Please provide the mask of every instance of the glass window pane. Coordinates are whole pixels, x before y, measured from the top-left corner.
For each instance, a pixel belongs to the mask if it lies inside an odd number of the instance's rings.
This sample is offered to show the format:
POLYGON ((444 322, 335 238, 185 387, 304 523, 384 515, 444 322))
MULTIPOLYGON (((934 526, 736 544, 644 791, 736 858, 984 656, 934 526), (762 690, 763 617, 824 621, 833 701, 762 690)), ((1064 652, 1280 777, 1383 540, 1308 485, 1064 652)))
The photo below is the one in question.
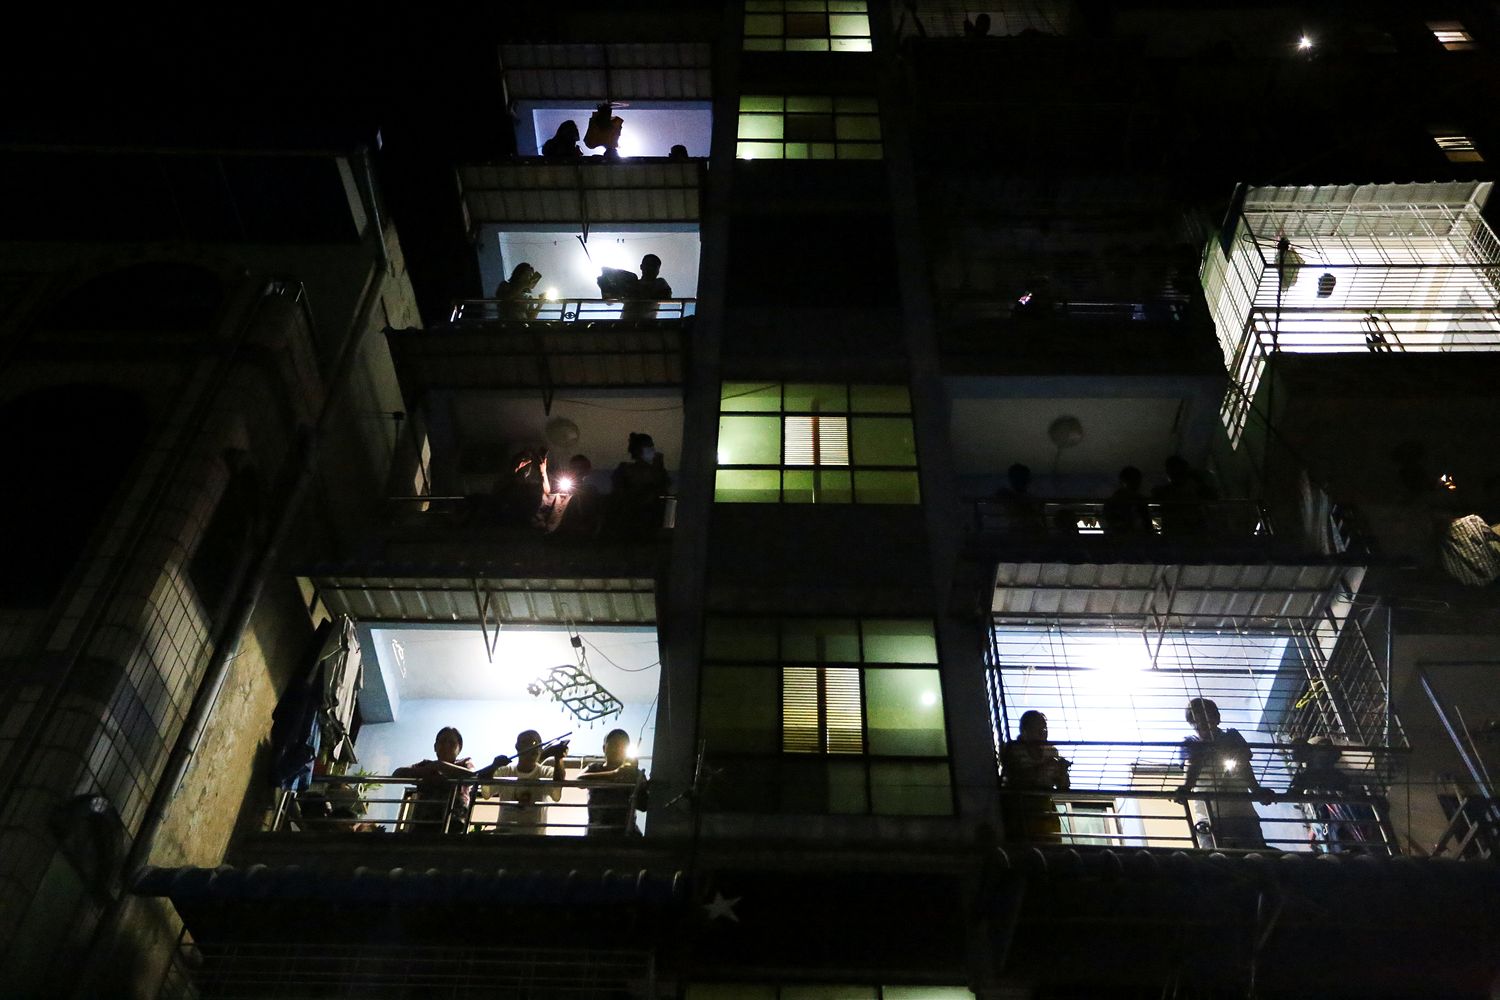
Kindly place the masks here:
POLYGON ((783 986, 781 992, 782 1000, 875 1000, 875 988, 871 986, 843 985, 829 985, 818 984, 812 985, 783 986))
POLYGON ((826 5, 825 0, 786 0, 785 5, 786 10, 794 12, 822 12, 826 10, 826 5))
POLYGON ((739 107, 740 112, 780 112, 783 108, 783 98, 776 96, 741 96, 739 107))
POLYGON ((736 157, 744 159, 782 159, 782 148, 779 143, 771 142, 738 142, 736 148, 736 157))
POLYGON ((738 138, 753 140, 782 140, 782 116, 778 114, 740 114, 738 124, 738 138))
POLYGON ((774 661, 778 654, 778 623, 775 619, 714 617, 707 620, 704 657, 709 660, 752 661, 774 661))
POLYGON ((830 114, 796 114, 788 112, 784 117, 785 123, 785 138, 789 141, 814 142, 827 141, 835 138, 834 125, 834 116, 830 114))
POLYGON ((878 160, 883 158, 883 147, 878 143, 841 143, 838 147, 838 158, 845 160, 878 160))
POLYGON ((944 717, 938 671, 933 669, 866 668, 865 673, 866 717, 869 739, 869 753, 878 755, 942 756, 947 753, 944 717))
POLYGON ((722 755, 709 755, 708 761, 714 770, 713 790, 704 795, 705 809, 716 812, 771 813, 776 811, 782 778, 776 765, 777 757, 761 755, 748 756, 722 755))
POLYGON ((872 812, 882 815, 951 815, 953 810, 948 766, 947 762, 872 762, 870 766, 871 800, 872 812))
MULTIPOLYGON (((689 984, 686 991, 686 1000, 776 1000, 777 992, 774 985, 766 984, 715 984, 689 984)), ((910 1000, 922 1000, 918 996, 910 1000)))
POLYGON ((828 812, 832 814, 851 814, 860 815, 868 813, 868 796, 866 786, 866 768, 863 761, 831 761, 826 762, 828 781, 828 812))
POLYGON ((785 409, 790 412, 846 412, 848 408, 848 396, 846 386, 842 384, 789 383, 785 387, 785 409))
POLYGON ((974 994, 966 987, 925 986, 884 986, 882 990, 884 1000, 973 1000, 974 994))
POLYGON ((793 618, 782 621, 782 659, 795 662, 859 662, 859 643, 856 619, 813 619, 793 618))
POLYGON ((776 470, 743 470, 721 469, 716 473, 714 502, 737 503, 774 503, 780 500, 780 473, 776 470))
POLYGON ((938 663, 933 622, 923 619, 863 619, 862 624, 864 663, 938 663))
POLYGON ((721 411, 752 412, 778 412, 781 408, 781 386, 777 383, 749 382, 725 382, 722 387, 721 396, 721 411))
POLYGON ((745 9, 750 12, 781 12, 784 8, 783 0, 746 0, 745 5, 745 9))
POLYGON ((749 51, 782 51, 783 43, 779 37, 773 38, 759 38, 751 37, 744 40, 743 49, 749 51))
POLYGON ((780 16, 775 14, 746 14, 745 21, 745 36, 780 36, 782 32, 782 20, 780 16))
POLYGON ((838 115, 836 119, 836 138, 840 140, 878 140, 881 136, 879 119, 875 116, 867 115, 838 115))
POLYGON ((781 461, 781 419, 775 416, 749 416, 725 415, 720 418, 717 458, 720 466, 757 465, 779 465, 781 461))
POLYGON ((867 38, 839 38, 831 41, 831 51, 838 52, 873 52, 871 41, 867 38))
POLYGON ((785 51, 829 51, 829 41, 825 38, 802 38, 788 37, 785 42, 785 51))
POLYGON ((789 159, 804 160, 809 158, 807 143, 785 143, 785 159, 789 159))
MULTIPOLYGON (((862 762, 832 761, 824 757, 803 756, 783 759, 781 764, 782 786, 780 807, 783 812, 807 814, 863 814, 868 812, 865 788, 865 770, 862 762)), ((782 987, 784 996, 790 987, 782 987)), ((870 992, 858 995, 869 998, 870 992)))
POLYGON ((833 98, 826 96, 790 96, 786 99, 786 110, 790 112, 813 113, 827 113, 833 111, 833 98))
POLYGON ((916 504, 921 502, 916 472, 886 471, 856 471, 855 476, 855 499, 856 503, 916 504))
POLYGON ((819 697, 819 668, 785 666, 782 670, 781 699, 781 750, 787 753, 820 753, 823 748, 821 735, 819 697))
POLYGON ((829 34, 837 36, 855 36, 867 38, 870 32, 868 19, 865 15, 844 14, 829 16, 829 34))
POLYGON ((784 463, 789 466, 849 466, 849 419, 841 415, 824 416, 789 416, 784 418, 784 463))
POLYGON ((829 0, 827 6, 829 11, 834 12, 857 13, 867 13, 867 0, 829 0))
POLYGON ((877 465, 912 466, 916 464, 913 423, 909 417, 853 417, 851 421, 851 436, 852 458, 855 464, 862 466, 877 465))
POLYGON ((850 390, 851 409, 856 412, 893 412, 902 413, 911 411, 909 391, 905 385, 853 385, 850 390))
POLYGON ((704 665, 702 673, 700 731, 710 754, 718 752, 775 752, 780 721, 776 710, 777 680, 775 668, 704 665))
POLYGON ((836 101, 836 109, 841 112, 853 112, 874 113, 878 111, 878 104, 875 98, 865 97, 838 97, 836 101))
POLYGON ((860 669, 855 667, 828 667, 822 669, 823 699, 825 716, 823 749, 830 754, 862 754, 865 748, 860 669))
POLYGON ((783 500, 788 503, 849 503, 853 501, 852 478, 850 471, 830 468, 820 468, 809 470, 786 470, 783 474, 783 500))
POLYGON ((833 143, 828 143, 817 142, 807 144, 807 158, 817 160, 830 160, 835 159, 835 147, 833 143))

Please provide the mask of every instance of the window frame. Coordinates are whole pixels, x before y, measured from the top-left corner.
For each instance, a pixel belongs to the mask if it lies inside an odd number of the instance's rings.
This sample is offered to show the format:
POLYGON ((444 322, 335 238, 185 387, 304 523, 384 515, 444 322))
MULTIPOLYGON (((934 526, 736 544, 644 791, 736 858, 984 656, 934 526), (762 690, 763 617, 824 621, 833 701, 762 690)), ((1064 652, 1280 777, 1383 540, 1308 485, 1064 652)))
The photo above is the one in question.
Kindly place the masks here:
POLYGON ((742 50, 751 52, 873 53, 869 6, 866 0, 746 0, 742 25, 742 50), (819 34, 788 34, 786 19, 790 16, 822 15, 825 30, 819 34), (835 31, 835 18, 851 18, 864 17, 864 32, 835 31), (779 18, 777 30, 761 30, 761 22, 779 18))
POLYGON ((745 160, 878 161, 883 159, 884 137, 878 99, 873 96, 814 94, 746 94, 741 96, 736 113, 736 158, 745 160), (827 118, 829 127, 826 139, 787 139, 788 118, 827 118), (856 134, 872 125, 874 136, 856 134))
POLYGON ((785 774, 818 762, 831 769, 841 764, 861 767, 863 808, 859 813, 828 808, 818 815, 890 815, 955 816, 957 809, 952 763, 952 742, 940 660, 936 647, 937 621, 924 616, 758 616, 712 615, 706 623, 703 654, 700 662, 705 676, 700 684, 698 736, 705 742, 709 756, 715 760, 750 765, 773 776, 770 784, 776 791, 776 812, 784 813, 785 774), (940 710, 944 754, 871 752, 869 670, 928 671, 937 685, 937 705, 940 710), (789 749, 787 743, 786 676, 787 669, 808 669, 820 675, 826 670, 854 670, 859 690, 859 752, 831 750, 821 695, 817 723, 819 749, 789 749), (771 704, 776 729, 764 743, 777 749, 716 751, 704 724, 703 708, 709 672, 717 668, 766 671, 774 680, 771 704), (876 809, 877 787, 875 776, 881 765, 942 765, 946 770, 948 797, 947 812, 880 811, 876 809), (900 622, 929 625, 932 645, 931 659, 905 661, 867 658, 867 624, 900 622), (852 623, 857 646, 855 658, 789 658, 786 639, 797 623, 809 622, 852 623), (776 651, 769 658, 752 655, 724 655, 709 648, 714 623, 757 623, 765 627, 764 637, 774 630, 776 651))
MULTIPOLYGON (((755 383, 725 380, 720 386, 720 406, 715 468, 715 503, 770 503, 812 506, 834 504, 921 506, 920 462, 909 390, 906 386, 892 383, 836 382, 763 382, 765 388, 777 387, 777 409, 725 409, 725 402, 738 397, 729 394, 731 388, 755 383), (789 419, 843 419, 847 462, 789 462, 787 446, 789 419), (725 461, 722 445, 726 420, 776 420, 778 462, 725 461), (911 464, 860 461, 857 430, 876 426, 879 421, 903 420, 911 436, 911 464), (720 472, 777 472, 776 499, 740 499, 720 497, 720 472), (788 407, 788 386, 842 386, 845 402, 842 410, 818 410, 788 407), (861 479, 867 482, 863 489, 872 490, 862 473, 887 473, 910 474, 913 500, 861 499, 861 479), (905 409, 855 407, 853 401, 857 388, 878 387, 906 391, 905 409), (819 475, 846 475, 848 499, 821 499, 817 497, 819 475), (788 473, 813 475, 812 499, 798 499, 804 488, 788 486, 788 473)), ((820 432, 813 431, 814 439, 822 440, 820 432)), ((831 492, 843 492, 839 487, 830 487, 831 492)))

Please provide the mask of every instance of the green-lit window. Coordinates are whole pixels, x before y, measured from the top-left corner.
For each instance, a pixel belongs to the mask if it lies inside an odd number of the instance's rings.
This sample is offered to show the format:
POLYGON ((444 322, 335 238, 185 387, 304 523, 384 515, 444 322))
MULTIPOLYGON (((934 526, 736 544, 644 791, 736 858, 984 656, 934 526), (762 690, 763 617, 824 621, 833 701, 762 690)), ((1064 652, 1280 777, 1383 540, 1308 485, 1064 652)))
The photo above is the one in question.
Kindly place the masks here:
POLYGON ((727 784, 746 787, 715 807, 754 810, 772 808, 784 812, 945 815, 952 811, 946 731, 934 627, 928 619, 800 618, 710 618, 706 634, 700 698, 700 733, 710 756, 733 777, 727 784))
POLYGON ((722 391, 715 498, 719 502, 854 503, 914 504, 920 502, 910 399, 905 386, 828 383, 754 383, 726 382, 722 391))
POLYGON ((866 0, 747 0, 745 5, 744 50, 752 51, 871 52, 870 26, 866 0))
POLYGON ((777 96, 753 95, 741 97, 738 122, 736 156, 745 159, 880 159, 884 155, 877 103, 873 98, 838 96, 777 96))

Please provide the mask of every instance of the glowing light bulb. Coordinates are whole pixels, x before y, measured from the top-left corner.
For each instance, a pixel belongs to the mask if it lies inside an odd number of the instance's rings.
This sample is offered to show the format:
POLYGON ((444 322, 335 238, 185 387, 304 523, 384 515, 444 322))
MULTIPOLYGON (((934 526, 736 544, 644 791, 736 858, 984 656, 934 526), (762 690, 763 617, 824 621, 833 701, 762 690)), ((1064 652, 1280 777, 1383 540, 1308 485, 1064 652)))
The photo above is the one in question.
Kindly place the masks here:
POLYGON ((568 476, 558 478, 557 485, 557 491, 561 493, 567 493, 571 492, 574 486, 573 480, 568 476))
POLYGON ((1439 476, 1439 485, 1443 488, 1450 491, 1456 490, 1457 487, 1455 478, 1450 474, 1444 473, 1439 476))
POLYGON ((545 290, 543 297, 548 300, 556 300, 558 297, 558 290, 554 287, 550 287, 545 290))
POLYGON ((922 693, 920 700, 922 705, 926 707, 931 707, 936 705, 938 699, 936 693, 929 691, 922 693))
POLYGON ((1227 772, 1231 772, 1235 770, 1237 765, 1237 761, 1231 758, 1232 759, 1225 759, 1223 763, 1224 770, 1227 772))
POLYGON ((630 759, 636 759, 640 753, 637 746, 633 741, 627 745, 625 756, 630 759))
POLYGON ((1310 50, 1313 46, 1313 42, 1310 37, 1304 34, 1300 38, 1297 44, 1298 49, 1303 51, 1310 50))

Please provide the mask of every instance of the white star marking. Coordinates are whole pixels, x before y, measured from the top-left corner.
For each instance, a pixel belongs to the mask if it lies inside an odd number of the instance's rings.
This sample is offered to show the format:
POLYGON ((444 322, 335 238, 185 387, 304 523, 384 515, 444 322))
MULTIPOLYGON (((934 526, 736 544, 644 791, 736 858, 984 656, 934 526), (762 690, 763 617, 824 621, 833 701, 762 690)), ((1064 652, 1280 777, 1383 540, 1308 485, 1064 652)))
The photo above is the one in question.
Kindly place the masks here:
POLYGON ((711 921, 720 917, 724 917, 734 922, 740 922, 734 911, 734 906, 739 903, 742 897, 726 898, 720 893, 716 891, 714 898, 711 902, 702 905, 711 921))

